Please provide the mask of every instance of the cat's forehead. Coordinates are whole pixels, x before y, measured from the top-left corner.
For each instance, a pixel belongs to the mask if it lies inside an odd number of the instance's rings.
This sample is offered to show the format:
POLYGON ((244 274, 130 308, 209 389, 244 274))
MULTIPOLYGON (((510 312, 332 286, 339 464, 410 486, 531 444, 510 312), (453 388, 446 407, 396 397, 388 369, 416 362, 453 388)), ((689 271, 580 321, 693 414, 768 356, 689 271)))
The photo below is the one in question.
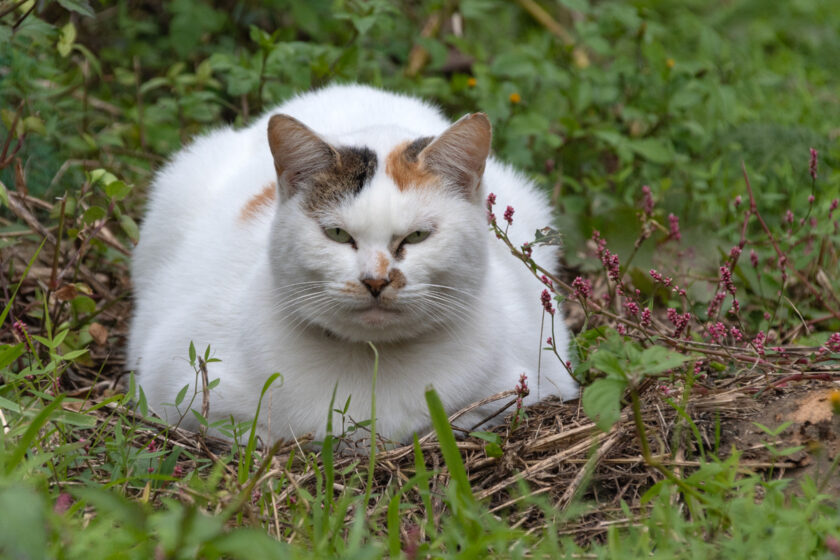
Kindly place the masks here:
POLYGON ((434 176, 418 167, 418 155, 434 138, 430 136, 421 137, 396 127, 378 127, 332 138, 331 143, 336 147, 338 165, 318 175, 306 194, 305 204, 308 211, 318 214, 339 212, 343 214, 378 216, 381 220, 395 213, 406 214, 404 206, 410 207, 429 197, 419 193, 410 193, 413 187, 426 186, 433 182, 434 176))

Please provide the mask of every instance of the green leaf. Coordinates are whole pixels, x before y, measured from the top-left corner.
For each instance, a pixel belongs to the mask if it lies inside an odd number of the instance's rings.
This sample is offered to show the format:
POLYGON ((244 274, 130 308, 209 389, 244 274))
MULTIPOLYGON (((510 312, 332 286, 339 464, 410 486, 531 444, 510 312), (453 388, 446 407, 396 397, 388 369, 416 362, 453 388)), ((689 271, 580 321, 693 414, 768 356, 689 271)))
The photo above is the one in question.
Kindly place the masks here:
POLYGON ((45 505, 42 497, 28 486, 20 484, 12 484, 0 490, 0 509, 3 513, 3 520, 0 527, 0 550, 5 558, 46 558, 50 556, 47 552, 48 537, 46 533, 47 523, 45 513, 45 505))
POLYGON ((88 17, 92 17, 96 14, 87 0, 58 0, 58 3, 67 10, 81 14, 88 17))
POLYGON ((60 29, 58 41, 56 47, 59 53, 63 57, 67 57, 72 50, 77 34, 76 29, 72 22, 69 22, 60 29))
POLYGON ((693 359, 692 356, 681 354, 660 346, 653 346, 643 351, 639 359, 640 365, 643 369, 642 373, 648 375, 657 374, 680 366, 687 361, 693 359))
POLYGON ((612 351, 604 349, 600 349, 593 354, 591 358, 592 367, 607 374, 612 379, 618 379, 622 380, 626 379, 626 374, 627 366, 626 362, 622 360, 612 351))
POLYGON ((85 224, 90 225, 99 220, 103 219, 108 215, 105 209, 99 206, 90 206, 84 213, 82 219, 85 224))
POLYGON ((105 193, 110 199, 117 200, 121 200, 131 191, 132 187, 120 180, 116 180, 105 185, 105 193))
POLYGON ((498 434, 490 432, 471 432, 470 436, 481 439, 487 442, 487 443, 484 447, 485 454, 489 457, 500 457, 504 454, 501 445, 502 441, 500 436, 498 434))
POLYGON ((607 378, 597 380, 585 388, 582 397, 582 405, 585 413, 596 425, 600 429, 606 433, 620 419, 621 406, 621 398, 627 386, 627 382, 623 380, 607 378))
POLYGON ((13 345, 4 345, 0 346, 0 370, 4 369, 7 367, 19 357, 23 354, 25 347, 23 342, 13 345))
POLYGON ((185 398, 187 392, 189 388, 189 384, 183 386, 176 396, 176 398, 174 403, 176 407, 180 406, 183 402, 185 398))
POLYGON ((124 214, 119 218, 119 223, 122 229, 132 242, 136 243, 139 242, 139 228, 137 224, 133 218, 126 214, 124 214))
POLYGON ((634 140, 629 143, 632 150, 646 159, 655 163, 664 164, 670 163, 674 160, 673 149, 668 141, 657 138, 646 138, 644 139, 634 140))

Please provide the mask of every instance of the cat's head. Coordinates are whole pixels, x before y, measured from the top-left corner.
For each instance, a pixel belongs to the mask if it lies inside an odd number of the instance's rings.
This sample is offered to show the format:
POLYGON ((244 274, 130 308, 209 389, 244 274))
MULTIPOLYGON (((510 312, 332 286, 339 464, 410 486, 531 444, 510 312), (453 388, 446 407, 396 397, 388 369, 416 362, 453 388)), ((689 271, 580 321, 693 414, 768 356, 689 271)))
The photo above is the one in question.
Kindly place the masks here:
POLYGON ((269 122, 268 137, 278 176, 279 203, 272 227, 271 260, 277 309, 296 328, 315 325, 345 339, 355 341, 396 341, 453 326, 473 313, 485 274, 488 230, 480 185, 491 142, 491 125, 484 114, 467 115, 436 137, 411 138, 398 129, 369 129, 352 136, 326 139, 289 115, 274 115, 269 122))

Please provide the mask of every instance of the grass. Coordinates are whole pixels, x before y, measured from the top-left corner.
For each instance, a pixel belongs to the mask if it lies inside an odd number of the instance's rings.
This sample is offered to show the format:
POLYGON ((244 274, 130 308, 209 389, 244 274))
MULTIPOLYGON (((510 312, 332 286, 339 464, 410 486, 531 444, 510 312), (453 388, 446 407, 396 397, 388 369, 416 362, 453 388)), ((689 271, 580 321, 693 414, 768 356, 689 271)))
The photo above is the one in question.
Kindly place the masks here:
MULTIPOLYGON (((75 1, 49 4, 0 2, 0 288, 4 295, 0 324, 0 511, 0 554, 12 558, 134 557, 139 558, 487 558, 575 557, 588 558, 828 558, 840 555, 840 516, 838 509, 840 323, 838 94, 840 11, 826 3, 804 0, 768 8, 758 0, 712 5, 702 2, 512 2, 473 0, 396 5, 380 0, 210 4, 197 0, 148 5, 75 1), (523 411, 515 405, 527 382, 496 398, 513 414, 500 428, 457 439, 434 391, 426 395, 435 430, 406 446, 372 446, 355 451, 336 425, 319 447, 307 439, 258 448, 250 422, 234 427, 246 443, 234 445, 165 425, 149 414, 122 362, 131 295, 127 266, 150 175, 181 143, 224 120, 240 125, 296 91, 351 78, 436 99, 452 116, 483 109, 492 118, 495 154, 525 170, 551 195, 559 216, 557 229, 539 232, 533 243, 564 243, 564 274, 555 277, 530 259, 530 248, 510 245, 501 199, 493 229, 513 255, 545 282, 544 312, 562 306, 577 337, 579 359, 569 367, 586 388, 579 402, 546 401, 523 411)), ((203 358, 193 349, 190 356, 200 376, 203 358)))

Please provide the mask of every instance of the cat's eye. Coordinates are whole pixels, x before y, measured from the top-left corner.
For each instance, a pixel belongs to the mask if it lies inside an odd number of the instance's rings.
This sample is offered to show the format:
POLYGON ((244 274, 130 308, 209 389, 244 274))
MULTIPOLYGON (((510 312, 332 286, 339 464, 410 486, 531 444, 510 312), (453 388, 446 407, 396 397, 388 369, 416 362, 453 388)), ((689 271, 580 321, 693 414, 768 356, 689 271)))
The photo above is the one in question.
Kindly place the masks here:
POLYGON ((410 234, 404 238, 403 243, 414 244, 419 243, 423 241, 428 238, 431 233, 430 231, 419 231, 419 230, 410 234))
POLYGON ((340 228, 336 227, 331 227, 329 228, 325 228, 324 231, 327 237, 336 242, 341 243, 352 243, 353 239, 348 232, 340 228))

